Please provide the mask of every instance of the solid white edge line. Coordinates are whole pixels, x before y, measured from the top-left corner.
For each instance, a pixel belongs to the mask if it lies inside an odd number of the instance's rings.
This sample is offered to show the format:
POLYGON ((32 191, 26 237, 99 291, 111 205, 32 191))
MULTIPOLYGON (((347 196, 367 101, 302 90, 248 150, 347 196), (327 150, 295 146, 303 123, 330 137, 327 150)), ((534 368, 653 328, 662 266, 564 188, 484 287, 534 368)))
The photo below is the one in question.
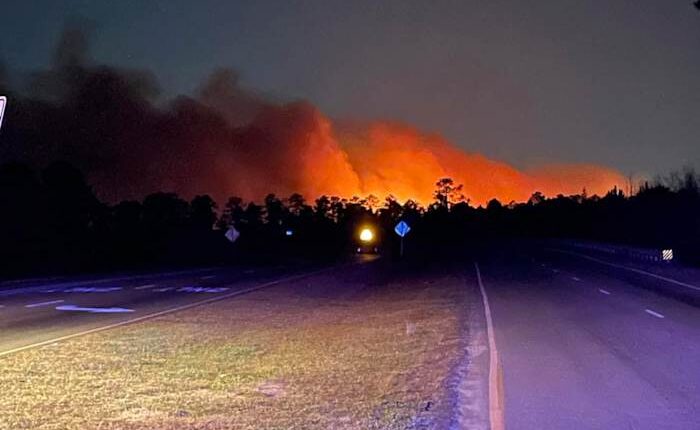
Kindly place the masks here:
POLYGON ((64 302, 64 300, 54 300, 52 301, 42 302, 30 304, 23 306, 26 308, 32 308, 50 305, 64 302))
POLYGON ((664 320, 665 316, 661 314, 650 309, 645 309, 645 312, 653 316, 664 320))
POLYGON ((604 289, 600 289, 599 287, 598 291, 603 294, 608 295, 612 294, 608 291, 604 289))
POLYGON ((135 287, 134 290, 141 290, 148 289, 156 287, 156 284, 145 284, 147 285, 143 285, 135 287))
POLYGON ((269 287, 281 283, 301 279, 331 270, 338 269, 337 265, 303 274, 296 275, 261 284, 247 289, 241 290, 204 300, 184 305, 116 323, 87 330, 31 344, 5 351, 0 352, 0 358, 14 353, 63 341, 90 334, 108 330, 135 323, 172 313, 215 302, 269 287))
POLYGON ((553 248, 549 248, 550 250, 561 253, 573 255, 596 262, 613 267, 623 269, 648 276, 674 284, 698 291, 700 291, 700 287, 670 278, 635 268, 615 263, 610 262, 576 252, 553 248))
POLYGON ((493 323, 490 308, 486 291, 482 281, 480 269, 477 262, 474 262, 475 269, 478 283, 482 297, 486 321, 489 346, 489 421, 491 430, 502 430, 505 428, 504 415, 504 409, 501 403, 501 397, 499 392, 498 369, 498 355, 494 333, 493 323))

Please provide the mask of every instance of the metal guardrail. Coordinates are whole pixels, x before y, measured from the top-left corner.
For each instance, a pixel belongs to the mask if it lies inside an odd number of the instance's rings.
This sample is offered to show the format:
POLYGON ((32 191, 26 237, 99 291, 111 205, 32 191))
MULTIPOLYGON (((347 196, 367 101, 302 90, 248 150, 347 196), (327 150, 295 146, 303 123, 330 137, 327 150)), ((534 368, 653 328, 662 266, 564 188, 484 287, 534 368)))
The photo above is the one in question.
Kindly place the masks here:
POLYGON ((582 250, 593 251, 630 259, 652 262, 669 262, 673 260, 673 249, 662 249, 641 248, 626 246, 571 240, 561 240, 560 243, 566 246, 582 250))

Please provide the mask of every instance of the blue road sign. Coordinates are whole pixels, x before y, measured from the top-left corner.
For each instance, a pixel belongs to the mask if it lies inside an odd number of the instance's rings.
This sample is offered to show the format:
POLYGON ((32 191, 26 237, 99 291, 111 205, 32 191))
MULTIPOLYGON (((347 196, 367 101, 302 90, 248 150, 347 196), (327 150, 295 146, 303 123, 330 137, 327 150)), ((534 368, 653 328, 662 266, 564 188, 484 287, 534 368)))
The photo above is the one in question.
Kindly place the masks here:
POLYGON ((403 237, 410 232, 411 228, 410 227, 406 222, 402 221, 401 221, 395 226, 394 230, 398 236, 403 237))

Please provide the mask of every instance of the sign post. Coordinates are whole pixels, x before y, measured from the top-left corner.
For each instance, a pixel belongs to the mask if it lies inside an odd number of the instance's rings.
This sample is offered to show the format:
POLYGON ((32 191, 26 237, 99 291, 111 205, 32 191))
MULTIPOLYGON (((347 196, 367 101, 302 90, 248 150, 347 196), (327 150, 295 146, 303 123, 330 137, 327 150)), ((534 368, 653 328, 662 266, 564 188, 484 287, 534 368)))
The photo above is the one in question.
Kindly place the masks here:
POLYGON ((395 233, 400 237, 400 257, 403 257, 404 251, 404 239, 405 235, 409 233, 411 229, 409 225, 404 221, 400 221, 394 228, 395 233))

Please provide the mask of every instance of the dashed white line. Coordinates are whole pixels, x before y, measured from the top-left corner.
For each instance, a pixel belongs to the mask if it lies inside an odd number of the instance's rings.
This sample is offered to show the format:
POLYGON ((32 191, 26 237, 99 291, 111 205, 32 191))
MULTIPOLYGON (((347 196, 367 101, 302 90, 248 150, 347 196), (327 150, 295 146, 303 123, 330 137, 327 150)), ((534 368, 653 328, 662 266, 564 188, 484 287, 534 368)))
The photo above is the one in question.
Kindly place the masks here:
POLYGON ((53 301, 52 301, 36 303, 25 305, 25 308, 32 308, 50 305, 64 302, 64 300, 55 300, 53 301))
POLYGON ((608 291, 604 289, 598 289, 599 292, 606 295, 610 295, 611 293, 608 291))
POLYGON ((216 276, 214 275, 210 275, 208 276, 204 276, 199 279, 203 280, 207 280, 216 278, 216 276))
POLYGON ((148 285, 143 285, 133 288, 136 290, 140 290, 152 288, 156 286, 155 284, 146 284, 148 285))
POLYGON ((683 282, 643 270, 615 263, 610 262, 576 252, 552 248, 547 248, 555 252, 572 255, 609 266, 626 270, 651 277, 670 283, 690 289, 700 291, 700 287, 683 282))
POLYGON ((579 278, 574 276, 575 277, 570 278, 574 281, 579 282, 582 280, 579 278))
POLYGON ((645 309, 645 312, 657 318, 663 319, 665 316, 661 314, 650 309, 645 309))

